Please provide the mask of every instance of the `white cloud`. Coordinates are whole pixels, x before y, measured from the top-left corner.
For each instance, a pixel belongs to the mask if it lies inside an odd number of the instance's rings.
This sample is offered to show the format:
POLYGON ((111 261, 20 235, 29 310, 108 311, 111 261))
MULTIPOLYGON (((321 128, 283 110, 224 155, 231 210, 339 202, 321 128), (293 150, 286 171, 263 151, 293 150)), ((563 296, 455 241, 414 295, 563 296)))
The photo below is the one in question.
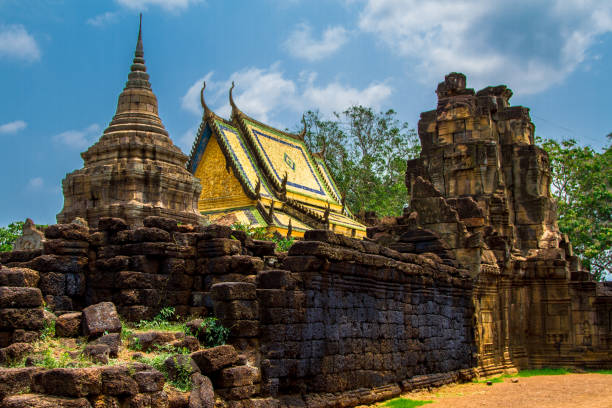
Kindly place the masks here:
POLYGON ((42 188, 44 183, 43 179, 40 177, 36 177, 31 179, 28 181, 27 187, 32 190, 38 190, 42 188))
MULTIPOLYGON (((341 111, 352 105, 359 104, 379 109, 381 105, 392 93, 392 88, 384 82, 373 82, 361 90, 335 81, 322 86, 316 84, 317 77, 315 73, 302 72, 297 80, 287 79, 277 63, 268 68, 248 68, 232 73, 228 79, 217 81, 212 79, 212 73, 206 74, 207 84, 205 95, 208 106, 221 116, 228 118, 231 112, 228 97, 228 92, 232 81, 235 81, 234 100, 241 110, 254 118, 274 125, 280 114, 288 112, 299 114, 309 109, 318 109, 323 115, 341 111)), ((188 111, 201 114, 201 108, 195 90, 199 91, 203 79, 198 79, 189 89, 183 98, 182 107, 188 111)))
POLYGON ((201 78, 195 81, 193 85, 189 88, 187 92, 181 99, 181 107, 186 110, 192 113, 197 114, 202 114, 202 109, 200 99, 200 92, 205 80, 210 87, 209 81, 213 74, 213 72, 209 72, 208 74, 201 78))
POLYGON ((112 24, 118 21, 118 12, 106 12, 96 16, 87 20, 87 24, 97 27, 101 27, 108 24, 112 24))
POLYGON ((36 61, 40 59, 41 52, 36 41, 33 36, 29 34, 23 25, 16 24, 18 25, 0 25, 0 58, 6 57, 7 58, 18 59, 28 61, 36 61))
POLYGON ((82 149, 91 145, 99 135, 100 130, 100 126, 96 124, 93 124, 82 130, 69 130, 53 136, 53 140, 58 143, 64 144, 75 149, 82 149))
POLYGON ((498 2, 487 0, 367 0, 359 18, 359 28, 364 32, 373 34, 395 52, 414 61, 417 76, 427 83, 443 79, 444 74, 453 71, 465 72, 471 85, 477 87, 505 83, 519 93, 536 93, 561 82, 589 57, 589 49, 600 35, 612 31, 612 3, 593 0, 516 0, 512 2, 498 2))
POLYGON ((116 0, 117 3, 125 7, 137 10, 146 10, 150 6, 158 6, 168 11, 180 11, 185 9, 195 3, 199 3, 203 0, 116 0))
POLYGON ((348 39, 348 34, 345 28, 339 26, 327 28, 319 41, 312 37, 312 28, 306 24, 299 24, 296 28, 289 36, 284 43, 284 45, 291 55, 313 62, 322 59, 331 55, 346 43, 348 39))
POLYGON ((21 120, 17 120, 17 121, 10 122, 2 125, 0 125, 0 134, 13 134, 18 132, 26 128, 27 124, 27 123, 21 120))

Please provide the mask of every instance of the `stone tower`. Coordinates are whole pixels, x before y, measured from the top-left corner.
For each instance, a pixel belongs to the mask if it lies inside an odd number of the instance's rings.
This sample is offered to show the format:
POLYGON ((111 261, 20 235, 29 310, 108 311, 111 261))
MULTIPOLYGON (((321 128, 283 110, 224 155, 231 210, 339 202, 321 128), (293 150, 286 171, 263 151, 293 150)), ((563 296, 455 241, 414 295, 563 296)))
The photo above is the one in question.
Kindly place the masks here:
POLYGON ((134 58, 125 88, 119 97, 115 116, 99 140, 81 155, 84 161, 84 167, 67 175, 63 181, 64 209, 56 216, 59 223, 71 222, 76 216, 86 219, 91 226, 96 227, 100 217, 121 217, 131 224, 141 224, 144 217, 154 215, 172 218, 181 222, 194 224, 199 222, 200 216, 197 210, 197 203, 201 189, 199 181, 186 170, 187 157, 172 142, 158 114, 157 99, 151 88, 145 64, 140 26, 134 58))

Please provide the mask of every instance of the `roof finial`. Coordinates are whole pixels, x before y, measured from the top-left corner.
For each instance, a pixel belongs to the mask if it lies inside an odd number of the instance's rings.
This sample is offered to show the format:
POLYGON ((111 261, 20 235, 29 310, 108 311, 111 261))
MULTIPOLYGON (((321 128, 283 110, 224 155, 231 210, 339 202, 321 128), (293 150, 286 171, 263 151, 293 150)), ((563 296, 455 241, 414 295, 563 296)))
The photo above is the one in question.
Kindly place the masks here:
POLYGON ((232 83, 231 87, 229 91, 229 96, 231 107, 232 105, 232 110, 238 113, 239 112, 240 112, 235 103, 233 99, 233 90, 235 86, 234 81, 232 81, 232 83))
POLYGON ((207 105, 206 104, 204 97, 204 91, 206 87, 206 81, 203 81, 203 85, 200 94, 201 104, 204 111, 204 116, 206 117, 209 113, 210 111, 207 105))

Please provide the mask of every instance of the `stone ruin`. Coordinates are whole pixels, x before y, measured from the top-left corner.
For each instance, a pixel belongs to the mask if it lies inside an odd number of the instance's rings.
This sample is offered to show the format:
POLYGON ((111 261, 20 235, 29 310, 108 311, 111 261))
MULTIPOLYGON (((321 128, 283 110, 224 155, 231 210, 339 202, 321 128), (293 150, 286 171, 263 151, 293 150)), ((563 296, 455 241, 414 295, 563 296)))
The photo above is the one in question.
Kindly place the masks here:
POLYGON ((559 232, 555 203, 550 194, 550 166, 547 153, 534 144, 534 127, 527 108, 508 104, 513 92, 505 86, 488 87, 477 92, 466 87, 466 76, 451 72, 437 88, 438 104, 436 109, 422 113, 418 128, 422 149, 420 158, 409 161, 405 181, 410 193, 410 206, 400 218, 368 230, 369 237, 400 252, 417 253, 435 253, 445 264, 466 267, 474 281, 474 307, 479 366, 487 372, 501 367, 582 366, 610 366, 612 306, 608 283, 595 282, 589 272, 583 269, 567 237, 559 232))
POLYGON ((187 157, 172 142, 159 116, 157 99, 152 90, 145 64, 141 32, 139 31, 135 55, 125 88, 119 97, 115 116, 98 141, 81 155, 84 161, 84 168, 68 174, 63 181, 64 208, 57 216, 58 222, 68 223, 78 217, 85 219, 90 225, 95 226, 101 217, 121 217, 131 224, 139 224, 147 216, 160 216, 172 218, 185 223, 198 223, 200 218, 197 203, 201 189, 199 181, 186 170, 187 157))
MULTIPOLYGON (((309 231, 285 253, 277 253, 273 242, 253 240, 243 232, 217 225, 184 224, 181 217, 150 216, 146 211, 125 213, 128 220, 103 215, 121 211, 82 202, 81 213, 88 222, 67 223, 73 213, 64 209, 58 224, 45 228, 42 248, 0 253, 0 358, 17 355, 39 336, 45 321, 53 317, 43 309, 43 301, 57 317, 56 323, 65 337, 84 334, 100 341, 118 330, 116 314, 131 322, 152 318, 164 306, 173 306, 181 316, 217 316, 230 331, 229 345, 192 352, 194 389, 189 397, 178 402, 163 390, 164 378, 148 366, 45 369, 34 367, 0 369, 0 407, 52 406, 71 407, 137 406, 142 407, 212 407, 214 403, 227 407, 348 407, 388 399, 406 391, 517 369, 547 367, 612 368, 612 296, 607 283, 594 282, 572 253, 571 244, 559 232, 549 188, 550 177, 546 153, 533 144, 533 127, 526 108, 509 106, 510 91, 504 85, 475 92, 465 87, 465 75, 452 73, 438 86, 438 108, 422 114, 418 127, 423 149, 420 158, 409 162, 406 178, 411 203, 404 215, 368 229, 369 239, 359 240, 324 230, 309 231)), ((103 159, 111 167, 141 174, 139 166, 122 168, 123 157, 103 159)), ((65 194, 74 198, 80 184, 65 181, 65 194)), ((122 142, 107 138, 109 152, 122 142)), ((66 180, 88 180, 87 166, 83 174, 66 180)))

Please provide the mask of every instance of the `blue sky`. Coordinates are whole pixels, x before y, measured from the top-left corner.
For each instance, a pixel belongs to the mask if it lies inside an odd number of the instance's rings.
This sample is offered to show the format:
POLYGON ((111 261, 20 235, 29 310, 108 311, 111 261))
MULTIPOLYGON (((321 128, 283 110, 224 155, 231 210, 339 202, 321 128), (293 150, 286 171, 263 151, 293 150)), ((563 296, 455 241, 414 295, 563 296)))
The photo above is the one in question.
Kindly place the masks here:
POLYGON ((255 1, 187 0, 0 0, 0 156, 2 195, 0 202, 0 225, 29 217, 38 223, 53 223, 62 206, 61 181, 67 173, 82 167, 81 152, 98 139, 114 114, 117 98, 126 81, 136 42, 139 12, 143 12, 143 37, 146 63, 159 104, 160 115, 174 142, 188 154, 201 116, 198 95, 202 80, 207 79, 207 102, 217 113, 228 116, 227 92, 232 80, 236 81, 235 100, 244 113, 282 128, 296 128, 303 111, 316 108, 326 115, 358 103, 381 109, 395 108, 400 119, 416 127, 420 112, 436 108, 435 87, 449 71, 465 72, 469 87, 506 84, 515 92, 511 104, 529 106, 538 136, 560 139, 571 137, 596 148, 603 147, 612 128, 610 96, 612 89, 612 2, 589 0, 526 1, 458 0, 259 0, 255 1))

